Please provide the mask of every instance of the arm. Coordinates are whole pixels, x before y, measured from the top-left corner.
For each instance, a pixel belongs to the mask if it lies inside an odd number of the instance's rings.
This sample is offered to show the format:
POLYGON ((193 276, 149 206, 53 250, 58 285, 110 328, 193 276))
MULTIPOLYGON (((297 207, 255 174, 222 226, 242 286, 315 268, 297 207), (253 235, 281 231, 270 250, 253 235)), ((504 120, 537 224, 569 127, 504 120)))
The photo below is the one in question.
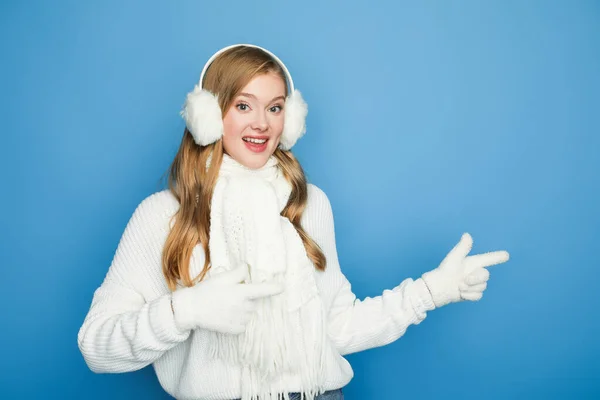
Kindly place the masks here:
POLYGON ((168 233, 168 219, 166 207, 173 205, 167 193, 156 193, 143 200, 134 212, 125 229, 108 272, 102 284, 94 293, 90 309, 78 333, 78 346, 89 368, 96 373, 112 373, 138 370, 152 363, 167 351, 187 339, 191 330, 180 330, 175 323, 171 305, 171 294, 167 293, 149 302, 145 301, 142 290, 162 278, 161 258, 164 241, 168 233))
POLYGON ((331 290, 331 305, 328 317, 328 333, 339 352, 343 355, 378 347, 391 343, 403 335, 408 327, 413 324, 419 324, 426 316, 426 311, 435 309, 431 295, 422 278, 416 279, 407 278, 391 290, 384 290, 380 296, 358 300, 351 289, 351 285, 342 272, 339 265, 336 247, 333 215, 331 205, 325 193, 313 185, 314 202, 311 206, 315 219, 311 217, 313 236, 324 252, 327 260, 327 267, 322 277, 324 285, 331 290))
POLYGON ((341 287, 334 297, 329 316, 329 334, 341 355, 348 354, 386 345, 396 340, 403 335, 410 325, 419 324, 426 316, 426 311, 434 309, 430 294, 421 278, 415 280, 408 278, 391 290, 385 289, 381 295, 373 298, 367 297, 363 300, 358 300, 351 290, 351 286, 347 279, 340 272, 341 287))

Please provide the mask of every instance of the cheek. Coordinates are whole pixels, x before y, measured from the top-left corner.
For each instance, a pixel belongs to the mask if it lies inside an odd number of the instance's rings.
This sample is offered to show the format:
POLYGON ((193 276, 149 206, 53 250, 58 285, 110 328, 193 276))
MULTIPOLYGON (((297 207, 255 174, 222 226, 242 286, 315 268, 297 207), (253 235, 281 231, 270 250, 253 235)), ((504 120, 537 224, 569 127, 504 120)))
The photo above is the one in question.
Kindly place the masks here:
POLYGON ((274 132, 278 135, 282 133, 284 126, 284 114, 282 113, 281 115, 276 118, 272 119, 271 126, 274 132))
POLYGON ((228 113, 223 120, 224 136, 229 137, 235 136, 240 134, 243 129, 245 124, 242 118, 234 113, 228 113))

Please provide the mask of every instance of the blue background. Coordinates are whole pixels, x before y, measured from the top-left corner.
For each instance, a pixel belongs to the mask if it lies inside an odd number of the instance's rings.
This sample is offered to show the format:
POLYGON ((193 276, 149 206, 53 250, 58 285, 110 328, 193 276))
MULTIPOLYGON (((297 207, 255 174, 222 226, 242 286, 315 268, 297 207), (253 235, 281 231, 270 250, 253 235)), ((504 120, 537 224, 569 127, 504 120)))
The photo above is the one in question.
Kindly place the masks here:
POLYGON ((308 132, 294 148, 310 180, 327 193, 334 209, 339 260, 358 297, 372 296, 435 267, 466 231, 474 237, 473 254, 506 248, 511 254, 510 262, 490 268, 491 277, 482 301, 454 304, 429 313, 428 318, 391 345, 348 356, 356 375, 345 391, 347 399, 528 398, 591 398, 600 395, 599 257, 595 251, 600 240, 600 2, 591 1, 260 2, 178 2, 150 1, 60 2, 4 1, 0 7, 0 167, 3 173, 0 221, 2 228, 2 308, 0 390, 3 398, 167 399, 151 368, 119 375, 93 374, 86 366, 77 347, 76 335, 90 306, 93 292, 103 279, 129 217, 142 199, 163 187, 161 179, 179 147, 184 125, 178 113, 187 92, 192 89, 208 56, 225 45, 244 41, 265 46, 284 60, 309 105, 308 132))

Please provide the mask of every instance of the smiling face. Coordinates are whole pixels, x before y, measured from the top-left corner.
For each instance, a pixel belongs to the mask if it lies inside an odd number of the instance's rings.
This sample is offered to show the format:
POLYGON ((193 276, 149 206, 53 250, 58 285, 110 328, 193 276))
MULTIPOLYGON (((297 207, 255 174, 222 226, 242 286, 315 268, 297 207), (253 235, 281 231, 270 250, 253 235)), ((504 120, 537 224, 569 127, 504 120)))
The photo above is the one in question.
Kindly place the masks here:
POLYGON ((285 83, 279 75, 271 72, 264 74, 260 74, 254 77, 240 92, 233 100, 223 119, 224 130, 223 143, 224 151, 242 165, 254 169, 262 167, 277 148, 284 127, 285 83))

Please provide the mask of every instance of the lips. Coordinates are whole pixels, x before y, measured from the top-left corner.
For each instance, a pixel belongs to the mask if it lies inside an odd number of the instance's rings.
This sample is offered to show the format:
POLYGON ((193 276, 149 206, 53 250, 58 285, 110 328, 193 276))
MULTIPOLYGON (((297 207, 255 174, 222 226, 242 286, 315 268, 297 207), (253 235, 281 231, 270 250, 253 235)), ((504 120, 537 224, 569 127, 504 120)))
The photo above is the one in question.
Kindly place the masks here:
POLYGON ((266 139, 265 143, 259 144, 253 143, 243 140, 244 145, 251 151, 256 153, 260 153, 266 150, 268 142, 268 137, 251 137, 247 136, 247 138, 266 139))
POLYGON ((264 135, 262 136, 245 136, 241 139, 247 138, 256 139, 264 139, 268 140, 269 138, 269 136, 264 135))

